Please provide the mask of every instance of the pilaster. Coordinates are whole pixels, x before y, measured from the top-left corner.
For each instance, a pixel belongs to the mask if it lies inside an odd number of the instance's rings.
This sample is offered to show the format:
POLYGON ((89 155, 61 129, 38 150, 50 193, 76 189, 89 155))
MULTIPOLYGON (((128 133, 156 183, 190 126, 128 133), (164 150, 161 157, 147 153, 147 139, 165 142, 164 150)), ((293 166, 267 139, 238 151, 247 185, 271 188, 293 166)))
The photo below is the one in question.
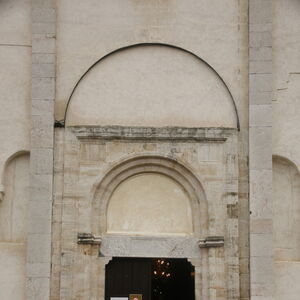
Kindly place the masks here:
POLYGON ((250 263, 251 299, 273 299, 273 281, 273 261, 272 220, 272 107, 271 103, 272 99, 272 0, 249 0, 249 121, 249 153, 250 188, 250 263))
POLYGON ((55 83, 55 24, 56 20, 55 11, 55 0, 34 0, 32 4, 32 95, 31 118, 32 116, 31 136, 30 179, 30 197, 28 213, 28 220, 27 267, 27 299, 50 299, 51 250, 52 197, 53 197, 52 187, 53 183, 53 135, 54 113, 55 83))

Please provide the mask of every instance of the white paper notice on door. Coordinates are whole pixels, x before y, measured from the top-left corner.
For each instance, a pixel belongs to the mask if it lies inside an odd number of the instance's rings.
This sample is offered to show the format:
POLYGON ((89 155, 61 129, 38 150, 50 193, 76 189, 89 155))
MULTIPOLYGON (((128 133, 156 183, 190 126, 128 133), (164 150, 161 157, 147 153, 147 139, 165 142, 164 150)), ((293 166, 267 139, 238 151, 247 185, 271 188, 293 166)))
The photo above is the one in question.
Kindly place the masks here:
POLYGON ((128 300, 128 297, 110 297, 110 300, 128 300))

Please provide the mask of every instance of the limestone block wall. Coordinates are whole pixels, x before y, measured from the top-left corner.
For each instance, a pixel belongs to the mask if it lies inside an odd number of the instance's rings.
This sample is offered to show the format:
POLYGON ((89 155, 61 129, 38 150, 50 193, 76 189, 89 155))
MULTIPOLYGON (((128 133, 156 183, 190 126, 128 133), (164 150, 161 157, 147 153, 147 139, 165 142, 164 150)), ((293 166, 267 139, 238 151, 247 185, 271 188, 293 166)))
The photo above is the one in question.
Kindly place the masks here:
POLYGON ((0 140, 0 266, 0 299, 26 299, 26 252, 27 230, 27 208, 29 197, 29 165, 30 135, 30 112, 31 72, 31 1, 16 0, 0 1, 0 129, 1 135, 0 140))
MULTIPOLYGON (((154 137, 144 141, 127 140, 122 134, 124 129, 120 128, 120 137, 115 140, 115 135, 107 139, 96 134, 98 128, 57 129, 58 154, 55 163, 57 167, 55 174, 55 179, 57 198, 55 198, 56 208, 54 209, 56 228, 61 227, 61 235, 55 234, 53 238, 53 250, 55 261, 55 266, 52 276, 56 283, 53 288, 60 286, 60 294, 54 291, 55 295, 61 299, 72 299, 103 298, 104 288, 104 266, 111 256, 149 256, 162 255, 172 257, 179 257, 185 255, 199 263, 199 283, 196 294, 208 299, 239 299, 239 264, 237 202, 238 181, 237 170, 237 142, 236 129, 212 130, 201 129, 204 134, 202 142, 171 142, 167 136, 164 141, 156 141, 154 137), (180 250, 172 251, 174 247, 168 248, 168 244, 173 245, 168 236, 162 236, 159 243, 167 246, 155 247, 155 236, 149 239, 147 245, 140 248, 129 247, 130 243, 125 239, 117 238, 100 229, 105 227, 106 209, 98 216, 98 207, 103 205, 104 198, 97 196, 98 186, 105 176, 123 162, 140 157, 140 172, 150 170, 156 172, 155 168, 146 169, 146 162, 141 161, 143 157, 149 157, 149 162, 165 158, 172 162, 176 173, 176 162, 187 166, 199 179, 203 187, 208 204, 207 208, 200 206, 200 218, 195 216, 195 234, 190 236, 195 238, 187 248, 190 254, 186 254, 176 242, 176 234, 170 237, 180 250), (209 235, 225 237, 225 248, 200 250, 195 241, 204 237, 205 233, 209 235), (77 232, 91 232, 102 237, 103 243, 100 248, 100 257, 98 246, 86 246, 77 244, 77 232), (156 251, 161 248, 163 252, 156 251)), ((128 171, 125 167, 120 174, 132 171, 133 167, 128 166, 128 171)), ((104 190, 109 190, 108 186, 104 184, 104 190)), ((117 130, 113 126, 112 133, 117 130)), ((193 215, 198 210, 193 209, 193 215)), ((140 243, 146 240, 144 236, 140 243)), ((127 132, 134 132, 133 128, 127 132)))
POLYGON ((27 209, 29 198, 29 154, 21 154, 12 159, 6 166, 5 171, 5 181, 4 179, 5 194, 0 204, 0 262, 1 266, 0 275, 0 299, 26 299, 26 253, 27 231, 27 209))
MULTIPOLYGON (((55 120, 64 120, 67 103, 72 100, 71 95, 76 85, 88 69, 100 59, 115 50, 135 44, 144 43, 159 43, 177 46, 193 53, 212 66, 225 82, 235 101, 240 121, 239 144, 239 215, 240 245, 241 299, 249 299, 249 245, 248 232, 249 228, 248 175, 248 0, 237 1, 225 0, 208 1, 204 0, 172 1, 117 1, 89 2, 64 0, 57 2, 57 30, 56 39, 57 58, 55 116, 55 120)), ((143 124, 143 118, 138 117, 125 105, 132 100, 126 100, 122 105, 121 111, 126 122, 132 126, 143 124), (134 124, 138 120, 140 124, 134 124)), ((103 115, 108 106, 102 111, 101 98, 98 96, 93 114, 97 116, 97 109, 103 115)), ((86 107, 79 105, 77 112, 82 111, 81 118, 85 125, 89 124, 89 118, 83 115, 86 107)), ((129 80, 124 86, 128 85, 132 76, 130 65, 127 65, 128 75, 123 69, 124 81, 129 80)), ((77 104, 86 96, 91 96, 91 90, 88 83, 86 91, 77 98, 77 104)), ((167 103, 157 101, 159 109, 162 113, 169 110, 167 103)), ((164 125, 173 126, 178 125, 177 119, 170 118, 164 125)), ((216 106, 207 100, 207 109, 214 114, 216 106)), ((115 83, 115 87, 107 85, 107 90, 118 91, 119 84, 115 83)), ((134 91, 134 82, 132 86, 127 86, 126 91, 134 91)), ((114 99, 123 99, 120 90, 114 99)), ((134 65, 142 59, 143 55, 139 54, 139 61, 132 60, 134 65)), ((101 64, 99 64, 98 74, 101 79, 101 64)), ((111 121, 119 122, 117 116, 111 121)), ((196 82, 193 90, 199 89, 196 82)), ((176 90, 180 89, 180 85, 176 83, 176 90)), ((152 108, 148 100, 145 105, 152 108)), ((204 123, 202 117, 196 121, 204 123)), ((152 96, 156 93, 145 92, 152 96)), ((118 71, 118 64, 113 65, 118 71)), ((97 119, 100 124, 104 125, 101 120, 97 119)), ((185 99, 181 105, 185 106, 185 99)), ((180 104, 176 101, 176 108, 180 104)), ((221 116, 222 122, 226 119, 221 116)), ((75 92, 74 99, 78 96, 75 92)))
POLYGON ((251 299, 274 299, 273 243, 272 186, 272 83, 272 0, 250 0, 249 3, 249 162, 250 208, 250 290, 251 299))
POLYGON ((165 44, 142 43, 119 49, 100 60, 83 76, 73 92, 66 113, 65 125, 96 125, 143 126, 154 126, 158 127, 169 126, 200 127, 227 127, 232 128, 239 127, 239 120, 235 102, 230 91, 218 73, 205 61, 184 49, 165 44))
POLYGON ((300 261, 300 213, 300 204, 299 200, 300 196, 300 175, 299 171, 295 165, 289 161, 280 157, 275 156, 273 160, 273 182, 274 186, 273 195, 274 207, 273 211, 274 233, 274 251, 275 273, 276 295, 276 299, 280 299, 284 298, 293 300, 298 298, 299 293, 299 287, 296 283, 299 277, 300 261))
POLYGON ((50 299, 50 293, 52 229, 53 185, 54 121, 55 77, 55 25, 56 21, 55 6, 55 1, 32 1, 32 58, 31 75, 32 79, 31 98, 31 116, 32 120, 31 137, 30 180, 31 191, 29 204, 28 217, 27 272, 27 299, 50 299))
POLYGON ((299 125, 299 115, 300 63, 300 53, 299 55, 300 39, 299 35, 300 21, 298 17, 300 9, 299 1, 291 0, 286 1, 276 0, 274 3, 274 12, 273 17, 274 21, 273 32, 273 45, 274 81, 273 86, 274 90, 273 113, 273 154, 284 157, 295 163, 299 169, 300 163, 299 142, 300 138, 299 125))
MULTIPOLYGON (((47 0, 3 0, 0 4, 0 199, 0 261, 10 273, 0 271, 0 298, 14 297, 18 299, 60 299, 85 298, 88 288, 97 286, 98 278, 89 275, 94 271, 104 280, 102 269, 110 258, 105 258, 97 265, 97 250, 86 247, 77 247, 74 238, 77 231, 89 229, 89 209, 84 201, 87 186, 92 184, 91 178, 104 172, 104 166, 114 164, 124 153, 128 155, 156 153, 162 155, 168 154, 187 163, 194 163, 196 154, 191 147, 179 145, 172 147, 163 143, 122 143, 117 141, 81 144, 69 129, 53 129, 54 120, 65 121, 67 125, 190 126, 215 126, 235 128, 237 121, 231 106, 233 100, 237 109, 240 130, 237 134, 236 156, 227 159, 238 163, 238 183, 231 195, 239 198, 238 209, 234 205, 222 210, 220 203, 210 205, 212 215, 223 212, 231 217, 227 224, 235 238, 239 238, 239 247, 227 251, 211 249, 207 257, 209 269, 217 275, 203 283, 207 292, 204 296, 222 299, 225 291, 223 258, 227 255, 230 262, 227 267, 238 276, 238 288, 235 277, 228 280, 229 291, 228 298, 252 299, 298 299, 297 279, 300 275, 299 254, 299 200, 300 140, 299 102, 300 86, 300 5, 298 0, 204 0, 144 1, 122 0, 113 1, 47 0), (170 49, 164 53, 148 48, 109 57, 108 61, 98 65, 82 79, 83 86, 75 91, 75 87, 87 70, 102 57, 118 49, 140 43, 153 43, 173 45, 196 55, 203 63, 201 73, 193 60, 170 49), (210 80, 211 70, 215 70, 225 85, 210 80), (141 73, 146 82, 136 83, 141 73), (218 121, 209 119, 218 112, 218 121), (165 94, 169 97, 166 101, 159 101, 165 94), (146 114, 134 113, 146 108, 146 114), (65 119, 68 102, 69 120, 65 119), (24 276, 27 276, 27 297, 26 292, 24 276), (251 215, 249 216, 249 185, 251 215), (74 259, 79 259, 79 265, 74 265, 74 259), (181 75, 176 77, 175 66, 181 75), (220 109, 224 102, 231 104, 220 109), (249 264, 252 276, 249 281, 249 264), (142 72, 142 67, 152 73, 142 72), (251 250, 249 255, 249 230, 251 250), (271 163, 272 153, 274 170, 271 163)), ((221 198, 221 184, 214 190, 213 185, 221 173, 226 177, 226 171, 210 160, 210 156, 219 155, 217 149, 207 146, 197 150, 205 159, 197 165, 199 177, 202 171, 211 197, 221 198)), ((212 220, 212 233, 217 234, 224 224, 224 219, 212 220)), ((196 257, 193 265, 201 265, 196 257)))
POLYGON ((286 1, 280 0, 276 0, 273 4, 273 69, 274 73, 273 90, 274 94, 273 101, 273 189, 274 211, 273 215, 274 219, 274 253, 275 269, 276 299, 283 299, 293 300, 299 298, 299 292, 298 279, 300 275, 300 261, 299 257, 300 249, 299 238, 300 234, 299 229, 299 188, 300 180, 299 176, 300 164, 300 129, 300 120, 299 116, 300 112, 300 56, 299 52, 300 46, 300 22, 299 17, 300 9, 300 5, 299 1, 291 0, 286 1))
POLYGON ((56 120, 64 119, 65 108, 72 91, 78 81, 88 68, 102 57, 115 50, 127 46, 140 43, 162 43, 174 45, 193 52, 212 66, 217 71, 227 84, 232 92, 241 115, 243 126, 247 126, 247 63, 248 46, 247 39, 248 1, 244 0, 240 1, 223 0, 211 1, 202 0, 172 1, 154 1, 140 2, 128 0, 121 0, 113 2, 105 1, 94 3, 70 0, 65 0, 57 2, 57 67, 56 120), (216 52, 216 45, 222 45, 216 52))
POLYGON ((0 6, 0 62, 1 66, 0 73, 0 102, 1 106, 0 113, 0 124, 2 141, 0 144, 0 193, 3 188, 3 182, 5 164, 17 153, 21 151, 28 151, 30 143, 30 105, 31 79, 31 8, 30 1, 13 0, 11 1, 1 1, 0 6))

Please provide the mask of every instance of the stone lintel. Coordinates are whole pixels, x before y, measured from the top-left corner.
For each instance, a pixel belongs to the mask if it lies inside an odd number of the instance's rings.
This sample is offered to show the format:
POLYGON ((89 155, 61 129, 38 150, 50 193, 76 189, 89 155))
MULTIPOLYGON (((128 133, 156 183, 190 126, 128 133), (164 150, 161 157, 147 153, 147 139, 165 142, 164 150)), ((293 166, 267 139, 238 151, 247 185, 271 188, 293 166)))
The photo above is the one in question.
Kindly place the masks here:
POLYGON ((77 137, 79 139, 91 139, 114 140, 121 140, 160 141, 166 141, 168 140, 190 142, 225 142, 229 136, 238 130, 234 128, 197 128, 175 127, 138 127, 116 126, 73 126, 75 127, 70 127, 72 131, 77 137))
POLYGON ((158 257, 181 258, 201 258, 201 252, 198 245, 199 238, 189 236, 185 237, 159 236, 137 236, 115 235, 103 235, 102 239, 99 256, 113 256, 120 257, 124 256, 133 257, 158 257))

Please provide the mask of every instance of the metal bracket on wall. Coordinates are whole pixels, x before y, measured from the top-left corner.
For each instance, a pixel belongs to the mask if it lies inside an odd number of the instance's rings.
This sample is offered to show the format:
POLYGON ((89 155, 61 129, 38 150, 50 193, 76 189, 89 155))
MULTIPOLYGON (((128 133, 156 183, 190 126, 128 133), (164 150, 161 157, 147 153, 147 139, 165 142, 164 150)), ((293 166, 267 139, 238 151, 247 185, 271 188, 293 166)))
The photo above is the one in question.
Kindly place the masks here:
POLYGON ((224 245, 224 237, 220 236, 211 236, 204 239, 200 239, 199 242, 199 247, 202 248, 219 247, 223 247, 224 245))
POLYGON ((100 245, 102 241, 101 237, 97 236, 92 235, 94 234, 86 233, 78 233, 77 236, 77 242, 78 244, 95 245, 100 245))

